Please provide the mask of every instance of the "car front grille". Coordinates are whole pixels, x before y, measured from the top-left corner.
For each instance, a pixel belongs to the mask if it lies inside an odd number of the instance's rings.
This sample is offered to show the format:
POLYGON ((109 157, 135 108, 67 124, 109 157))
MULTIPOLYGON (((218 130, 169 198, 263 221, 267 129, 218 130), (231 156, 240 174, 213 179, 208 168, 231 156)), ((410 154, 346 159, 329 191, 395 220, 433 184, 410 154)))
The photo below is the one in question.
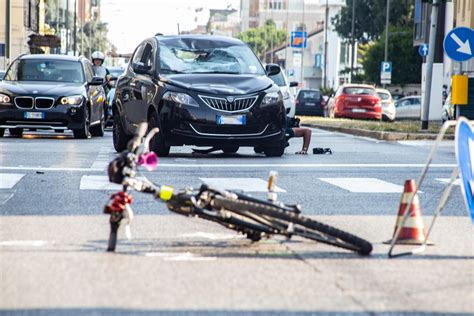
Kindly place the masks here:
POLYGON ((242 97, 215 97, 205 96, 199 95, 200 98, 205 104, 214 109, 226 112, 239 112, 244 111, 249 109, 256 103, 258 96, 242 97))
POLYGON ((53 98, 41 97, 37 97, 35 100, 35 107, 38 109, 48 109, 52 108, 54 104, 54 100, 53 98))
POLYGON ((17 108, 22 109, 32 109, 34 105, 34 99, 31 97, 15 97, 14 100, 14 102, 17 108))
POLYGON ((20 96, 14 98, 14 102, 17 108, 22 109, 32 109, 34 108, 44 110, 50 109, 54 106, 55 100, 54 98, 48 97, 37 97, 35 98, 27 96, 20 96))

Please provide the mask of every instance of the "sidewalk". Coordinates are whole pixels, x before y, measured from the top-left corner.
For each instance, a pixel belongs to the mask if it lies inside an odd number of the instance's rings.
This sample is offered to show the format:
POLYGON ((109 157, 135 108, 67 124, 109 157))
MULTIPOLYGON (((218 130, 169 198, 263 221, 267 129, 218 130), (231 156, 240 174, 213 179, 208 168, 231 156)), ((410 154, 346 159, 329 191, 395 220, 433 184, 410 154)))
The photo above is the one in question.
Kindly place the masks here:
MULTIPOLYGON (((427 132, 417 132, 413 131, 413 122, 408 122, 406 130, 403 130, 403 123, 399 123, 397 126, 400 131, 384 130, 384 126, 390 127, 390 123, 382 123, 374 121, 340 120, 342 119, 334 120, 324 118, 302 117, 300 123, 304 126, 317 128, 325 130, 334 131, 359 136, 372 138, 380 140, 390 141, 413 140, 435 140, 437 136, 436 128, 432 128, 427 132), (360 125, 360 127, 353 126, 355 125, 360 125)), ((443 139, 448 140, 454 140, 454 134, 446 134, 443 139)), ((433 123, 434 126, 441 125, 438 123, 433 123)))

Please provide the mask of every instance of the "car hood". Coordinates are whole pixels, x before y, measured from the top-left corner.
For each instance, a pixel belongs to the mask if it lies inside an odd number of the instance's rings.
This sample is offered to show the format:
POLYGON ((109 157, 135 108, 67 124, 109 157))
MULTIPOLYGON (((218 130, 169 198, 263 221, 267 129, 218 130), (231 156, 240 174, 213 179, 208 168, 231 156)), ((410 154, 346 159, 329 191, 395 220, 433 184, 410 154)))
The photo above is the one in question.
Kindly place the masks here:
POLYGON ((273 81, 266 76, 244 75, 240 75, 214 74, 210 75, 206 74, 179 74, 175 75, 169 75, 161 77, 161 80, 169 84, 177 86, 186 89, 190 89, 199 92, 214 94, 252 94, 267 89, 273 85, 273 81))
POLYGON ((4 81, 0 83, 0 92, 2 92, 17 95, 41 95, 56 96, 75 95, 79 95, 84 93, 84 84, 72 83, 44 82, 39 83, 37 82, 14 82, 4 81))

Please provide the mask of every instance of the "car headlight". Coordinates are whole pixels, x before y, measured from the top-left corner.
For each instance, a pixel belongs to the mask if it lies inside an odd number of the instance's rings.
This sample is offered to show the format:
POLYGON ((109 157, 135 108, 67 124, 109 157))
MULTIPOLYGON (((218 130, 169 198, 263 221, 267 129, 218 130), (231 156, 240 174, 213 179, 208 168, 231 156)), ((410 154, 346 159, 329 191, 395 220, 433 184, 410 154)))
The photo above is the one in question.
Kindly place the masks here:
POLYGON ((0 92, 0 104, 11 104, 11 99, 8 95, 4 94, 1 94, 0 92))
POLYGON ((63 97, 60 99, 60 103, 63 105, 78 105, 82 103, 83 99, 84 98, 80 95, 76 95, 74 96, 69 96, 63 97))
POLYGON ((274 104, 280 101, 281 99, 281 94, 277 92, 272 92, 267 94, 266 94, 262 101, 261 105, 265 106, 266 105, 274 104))
POLYGON ((166 92, 164 96, 163 95, 163 99, 174 102, 180 104, 182 104, 194 107, 199 107, 199 105, 196 100, 189 95, 185 93, 170 92, 166 92))

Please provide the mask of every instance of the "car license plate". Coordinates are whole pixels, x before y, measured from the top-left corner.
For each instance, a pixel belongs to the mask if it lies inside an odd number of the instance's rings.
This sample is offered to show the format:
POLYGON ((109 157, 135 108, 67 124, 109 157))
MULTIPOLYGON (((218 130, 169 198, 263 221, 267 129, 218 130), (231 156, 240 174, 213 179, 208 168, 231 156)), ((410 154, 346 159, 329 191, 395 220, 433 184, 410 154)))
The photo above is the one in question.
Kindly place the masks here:
POLYGON ((315 103, 307 103, 309 102, 305 103, 306 106, 315 106, 315 103))
POLYGON ((217 118, 217 124, 220 125, 228 124, 229 125, 246 125, 246 116, 244 115, 223 116, 218 115, 217 118))
POLYGON ((45 115, 44 116, 44 112, 25 112, 24 114, 24 118, 29 119, 44 119, 45 115))
POLYGON ((360 109, 354 108, 356 109, 352 109, 352 112, 359 113, 363 113, 367 111, 364 109, 360 109))

